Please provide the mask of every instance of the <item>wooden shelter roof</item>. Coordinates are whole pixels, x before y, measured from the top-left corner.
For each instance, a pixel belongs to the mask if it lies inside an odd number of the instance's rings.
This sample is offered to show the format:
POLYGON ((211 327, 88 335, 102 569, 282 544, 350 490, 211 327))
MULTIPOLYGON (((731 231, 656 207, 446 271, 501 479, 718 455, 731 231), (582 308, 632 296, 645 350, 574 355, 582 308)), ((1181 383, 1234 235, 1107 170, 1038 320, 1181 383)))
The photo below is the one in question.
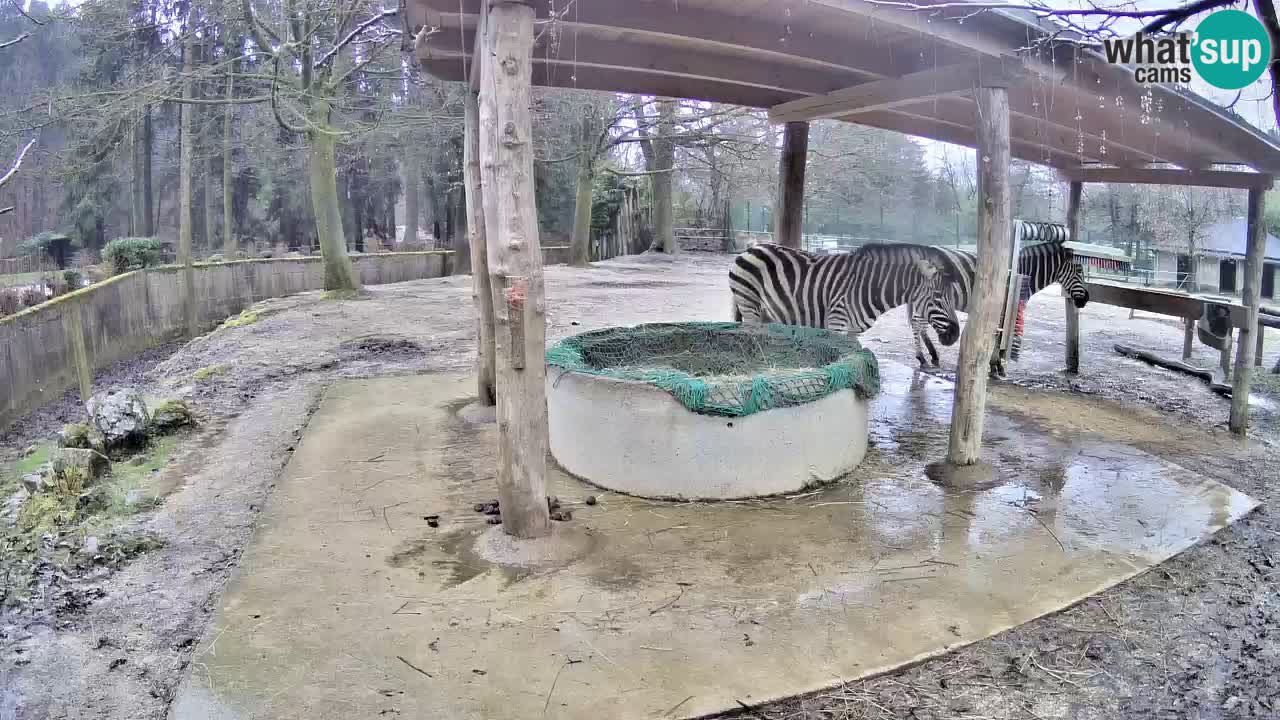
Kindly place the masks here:
MULTIPOLYGON (((536 0, 534 85, 679 97, 768 109, 774 121, 834 118, 972 147, 976 144, 976 107, 971 91, 979 81, 1009 85, 1012 155, 1070 172, 1082 167, 1172 165, 1197 171, 1224 164, 1265 173, 1280 173, 1280 144, 1202 97, 1176 88, 1137 85, 1128 69, 1108 64, 1097 51, 1079 48, 1061 28, 1027 14, 947 8, 927 13, 875 5, 864 0, 536 0)), ((426 71, 442 80, 468 80, 482 0, 405 0, 405 22, 411 31, 428 28, 416 41, 416 54, 426 71)))

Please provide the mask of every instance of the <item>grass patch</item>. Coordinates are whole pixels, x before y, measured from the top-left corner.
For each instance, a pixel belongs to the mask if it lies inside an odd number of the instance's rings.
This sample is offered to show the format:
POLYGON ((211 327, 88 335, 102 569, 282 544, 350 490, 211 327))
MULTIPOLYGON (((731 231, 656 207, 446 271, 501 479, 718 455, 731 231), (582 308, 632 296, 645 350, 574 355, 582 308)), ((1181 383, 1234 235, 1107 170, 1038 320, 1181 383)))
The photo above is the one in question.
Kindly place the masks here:
POLYGON ((24 475, 35 472, 43 465, 48 462, 52 446, 44 445, 38 447, 35 452, 28 456, 20 459, 13 464, 11 472, 15 480, 24 475))
POLYGON ((199 368, 195 371, 192 376, 194 380, 198 382, 207 380, 216 376, 221 376, 226 374, 228 370, 227 365, 213 365, 199 368))
POLYGON ((362 290, 332 290, 321 293, 321 299, 326 300, 357 300, 366 298, 367 294, 362 290))
MULTIPOLYGON (((39 493, 24 502, 11 528, 0 527, 0 605, 17 605, 30 597, 38 559, 48 559, 72 575, 99 563, 115 567, 142 553, 161 547, 163 543, 152 535, 119 532, 121 518, 156 508, 163 500, 147 490, 149 479, 168 464, 183 435, 171 435, 154 439, 143 453, 128 461, 113 464, 111 473, 86 489, 72 477, 57 483, 52 490, 39 493), (100 549, 97 556, 58 548, 79 549, 88 536, 98 537, 100 549), (55 537, 54 551, 42 538, 47 534, 55 537)), ((36 453, 13 465, 13 469, 35 469, 48 458, 50 447, 43 447, 36 453)), ((16 484, 16 475, 12 480, 6 476, 3 485, 16 484)))
POLYGON ((51 272, 29 272, 27 273, 18 273, 14 274, 0 275, 0 287, 20 286, 37 284, 41 282, 44 277, 55 274, 51 272))
POLYGON ((262 317, 259 311, 251 309, 247 309, 238 315, 228 319, 221 324, 218 329, 221 330, 246 326, 258 322, 262 317))

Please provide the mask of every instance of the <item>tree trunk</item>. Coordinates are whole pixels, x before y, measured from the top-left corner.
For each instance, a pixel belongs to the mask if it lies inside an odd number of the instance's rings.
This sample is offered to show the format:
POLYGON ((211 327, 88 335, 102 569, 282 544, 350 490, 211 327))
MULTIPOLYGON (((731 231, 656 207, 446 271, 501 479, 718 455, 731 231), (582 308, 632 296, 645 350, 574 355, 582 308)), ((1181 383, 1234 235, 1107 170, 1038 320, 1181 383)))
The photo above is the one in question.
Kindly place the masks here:
POLYGON ((1010 157, 1010 129, 1008 94, 1005 88, 982 87, 977 90, 978 122, 978 176, 979 188, 977 267, 968 318, 961 341, 947 459, 954 466, 974 465, 979 461, 984 421, 987 379, 995 332, 1005 300, 1010 254, 1010 198, 1008 173, 1010 157))
POLYGON ((470 240, 467 228, 468 219, 464 189, 460 186, 449 191, 452 197, 451 207, 452 231, 451 248, 454 254, 454 273, 461 274, 469 273, 471 269, 470 248, 470 240))
MULTIPOLYGON (((420 209, 419 205, 420 187, 420 168, 416 156, 411 154, 406 162, 405 175, 405 224, 404 243, 416 243, 419 225, 420 209)), ((406 245, 407 248, 413 245, 406 245)))
POLYGON ((809 122, 787 122, 784 127, 783 143, 779 163, 777 206, 775 217, 774 239, 778 244, 795 249, 802 249, 804 191, 809 129, 809 122))
POLYGON ((570 266, 585 267, 590 263, 590 241, 592 213, 592 189, 594 178, 591 159, 586 156, 584 147, 583 154, 580 158, 576 187, 576 196, 574 216, 574 224, 570 250, 570 266))
POLYGON ((142 237, 151 237, 155 235, 155 214, 157 210, 154 200, 152 181, 152 151, 153 137, 150 107, 145 105, 142 109, 142 120, 136 145, 140 187, 139 209, 140 223, 135 232, 142 237))
MULTIPOLYGON (((222 231, 223 235, 223 255, 230 260, 237 250, 233 212, 233 163, 232 140, 234 105, 229 103, 224 110, 223 127, 222 169, 223 219, 222 231)), ((227 72, 225 96, 229 102, 233 97, 234 87, 234 72, 227 72)))
MULTIPOLYGON (((308 131, 310 192, 318 239, 324 266, 324 289, 328 291, 359 290, 360 284, 347 252, 339 206, 336 178, 336 139, 334 135, 314 129, 308 131)), ((311 120, 318 128, 328 129, 329 103, 323 99, 314 99, 311 120)))
MULTIPOLYGON (((193 150, 192 121, 195 105, 183 104, 179 106, 180 115, 179 140, 180 144, 179 191, 179 221, 178 262, 183 266, 184 316, 188 337, 194 337, 197 332, 192 243, 193 220, 192 215, 192 194, 193 150)), ((193 37, 189 33, 182 50, 184 79, 181 92, 182 99, 189 100, 192 96, 192 82, 190 78, 193 62, 193 37)))
POLYGON ((656 216, 655 221, 655 234, 668 254, 679 255, 681 249, 674 235, 673 203, 674 139, 675 130, 674 123, 677 104, 672 100, 661 100, 657 102, 659 113, 658 134, 654 142, 654 155, 660 169, 665 171, 654 176, 653 190, 656 216))
MULTIPOLYGON (((1079 371, 1080 343, 1079 324, 1079 310, 1070 296, 1064 297, 1066 329, 1065 371, 1076 375, 1079 371)), ((1067 217, 1069 240, 1078 242, 1079 216, 1081 208, 1083 183, 1079 181, 1072 181, 1069 186, 1067 217)))
POLYGON ((479 141, 486 230, 494 306, 497 364, 498 486, 504 532, 522 539, 544 536, 551 532, 546 491, 546 461, 548 445, 547 406, 545 394, 545 305, 542 264, 535 204, 531 116, 531 75, 534 11, 530 5, 503 3, 491 5, 486 19, 479 104, 479 141))
POLYGON ((1248 192, 1247 230, 1248 234, 1243 282, 1241 290, 1242 302, 1246 308, 1246 321, 1243 327, 1237 329, 1238 343, 1232 380, 1233 386, 1229 422, 1230 431, 1238 435, 1245 435, 1249 424, 1249 395, 1256 349, 1257 333, 1262 333, 1266 330, 1258 324, 1259 308, 1261 301, 1261 286, 1267 233, 1264 224, 1265 190, 1253 189, 1248 192))
POLYGON ((470 244, 474 304, 477 320, 477 368, 478 400, 482 405, 493 406, 496 402, 495 347, 494 342, 494 309, 488 258, 480 162, 478 112, 478 98, 468 87, 465 98, 464 171, 465 198, 468 217, 468 240, 470 244))

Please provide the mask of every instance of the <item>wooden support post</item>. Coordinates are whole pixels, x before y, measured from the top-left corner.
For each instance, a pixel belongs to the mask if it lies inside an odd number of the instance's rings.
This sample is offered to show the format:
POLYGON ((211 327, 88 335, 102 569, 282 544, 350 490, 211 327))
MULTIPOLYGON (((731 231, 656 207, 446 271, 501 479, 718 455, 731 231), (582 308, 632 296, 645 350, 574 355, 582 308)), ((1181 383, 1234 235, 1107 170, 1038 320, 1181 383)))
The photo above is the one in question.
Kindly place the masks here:
POLYGON ((1224 345, 1220 350, 1220 365, 1223 375, 1223 382, 1230 382, 1231 374, 1231 360, 1232 354, 1231 350, 1232 334, 1233 329, 1228 329, 1224 345))
POLYGON ((86 406, 92 394, 92 369, 88 353, 83 324, 83 303, 77 299, 69 303, 63 312, 64 332, 68 335, 72 348, 82 406, 86 406))
POLYGON ((472 292, 477 320, 477 397, 482 405, 491 406, 496 403, 494 332, 494 309, 488 266, 480 163, 478 96, 468 88, 464 100, 464 178, 468 236, 471 252, 472 292))
POLYGON ((984 419, 988 369, 1005 292, 1009 264, 1010 200, 1008 173, 1010 158, 1010 128, 1008 94, 1006 88, 982 87, 977 90, 978 226, 977 264, 967 323, 961 340, 947 459, 952 465, 974 465, 979 461, 984 419))
MULTIPOLYGON (((1075 305, 1071 297, 1067 296, 1064 300, 1066 317, 1065 362, 1065 372, 1077 375, 1079 371, 1080 347, 1079 310, 1075 305)), ((1069 191, 1067 215, 1067 224, 1070 240, 1078 242, 1079 214, 1081 206, 1083 182, 1078 181, 1071 181, 1069 185, 1069 191)))
POLYGON ((1192 351, 1197 320, 1189 317, 1184 319, 1185 328, 1184 329, 1184 339, 1182 361, 1189 361, 1192 356, 1192 351))
POLYGON ((1263 363, 1265 327, 1258 323, 1256 330, 1257 330, 1256 345, 1254 355, 1254 361, 1253 365, 1256 367, 1261 367, 1263 363))
POLYGON ((498 489, 504 532, 523 539, 543 536, 551 532, 545 478, 548 437, 545 386, 545 308, 542 261, 536 213, 531 134, 531 84, 534 8, 518 2, 493 2, 486 19, 478 111, 479 143, 487 256, 495 315, 498 445, 498 489))
POLYGON ((1263 329, 1258 323, 1266 234, 1263 221, 1265 198, 1265 190, 1257 188, 1249 190, 1247 224, 1248 240, 1242 294, 1242 301, 1247 311, 1246 321, 1236 329, 1239 337, 1235 361, 1229 426, 1232 432, 1241 435, 1246 433, 1249 420, 1249 396, 1255 348, 1254 334, 1258 333, 1260 341, 1263 329))
POLYGON ((809 126, 808 122, 789 122, 785 124, 779 169, 778 199, 774 232, 774 242, 791 248, 802 249, 804 192, 809 126))

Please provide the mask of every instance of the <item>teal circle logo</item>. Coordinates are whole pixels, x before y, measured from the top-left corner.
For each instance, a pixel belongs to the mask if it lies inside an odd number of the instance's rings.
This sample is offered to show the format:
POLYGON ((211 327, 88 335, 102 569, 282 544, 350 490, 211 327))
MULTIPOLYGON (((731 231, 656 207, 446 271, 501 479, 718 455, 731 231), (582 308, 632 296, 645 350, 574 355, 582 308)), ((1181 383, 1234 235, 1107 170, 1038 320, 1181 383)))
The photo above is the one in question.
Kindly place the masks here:
POLYGON ((1261 77, 1272 57, 1272 44, 1268 33, 1260 21, 1251 14, 1237 10, 1221 10, 1208 15, 1197 27, 1192 54, 1192 62, 1199 75, 1212 86, 1226 90, 1237 90, 1252 84, 1261 77))

